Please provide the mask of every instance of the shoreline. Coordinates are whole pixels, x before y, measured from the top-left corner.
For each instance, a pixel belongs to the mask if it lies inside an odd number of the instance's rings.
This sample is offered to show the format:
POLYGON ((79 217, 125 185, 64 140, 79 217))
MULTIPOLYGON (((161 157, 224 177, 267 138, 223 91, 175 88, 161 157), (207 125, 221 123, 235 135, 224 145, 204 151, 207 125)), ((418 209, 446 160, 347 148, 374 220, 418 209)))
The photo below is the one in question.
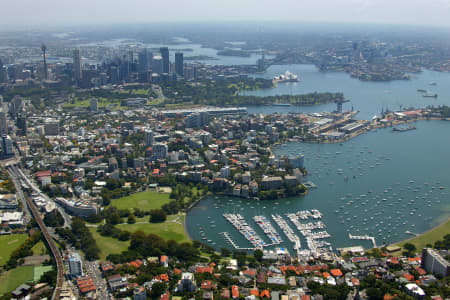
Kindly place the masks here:
MULTIPOLYGON (((386 246, 398 246, 402 248, 402 246, 401 245, 430 233, 440 228, 441 227, 445 227, 446 225, 450 226, 450 217, 447 217, 447 219, 439 224, 433 227, 426 231, 415 236, 398 242, 392 243, 386 246)), ((450 233, 450 232, 448 233, 449 235, 450 233)))

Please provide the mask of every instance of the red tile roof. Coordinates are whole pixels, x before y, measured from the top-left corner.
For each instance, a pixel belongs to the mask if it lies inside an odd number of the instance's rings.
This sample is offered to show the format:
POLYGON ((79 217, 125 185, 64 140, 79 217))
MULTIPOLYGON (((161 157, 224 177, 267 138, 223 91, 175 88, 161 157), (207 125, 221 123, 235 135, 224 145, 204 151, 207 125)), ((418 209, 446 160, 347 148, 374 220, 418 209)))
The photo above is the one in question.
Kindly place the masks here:
POLYGON ((424 269, 420 267, 416 267, 415 270, 417 271, 420 276, 426 275, 427 273, 424 269))
POLYGON ((343 276, 343 274, 341 270, 339 269, 331 269, 330 271, 332 275, 336 277, 343 276))
POLYGON ((414 281, 414 276, 408 273, 403 274, 403 276, 409 281, 414 281))
POLYGON ((266 289, 266 290, 261 291, 260 297, 262 298, 265 297, 270 298, 270 294, 269 290, 266 289))
POLYGON ((51 176, 52 173, 51 170, 47 170, 49 171, 39 171, 35 173, 35 176, 39 178, 40 177, 46 177, 51 176))
POLYGON ((213 268, 208 266, 209 267, 197 267, 195 273, 208 273, 212 274, 213 272, 213 268))
POLYGON ((231 287, 232 293, 232 298, 239 298, 239 290, 238 286, 234 285, 231 287))

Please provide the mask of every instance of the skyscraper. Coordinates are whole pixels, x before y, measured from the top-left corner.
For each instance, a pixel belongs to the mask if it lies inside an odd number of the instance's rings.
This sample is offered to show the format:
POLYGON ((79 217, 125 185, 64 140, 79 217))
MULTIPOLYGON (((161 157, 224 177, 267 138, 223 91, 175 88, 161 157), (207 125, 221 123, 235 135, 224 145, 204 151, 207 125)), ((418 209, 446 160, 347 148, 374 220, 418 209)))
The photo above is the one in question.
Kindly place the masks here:
POLYGON ((175 54, 175 70, 176 74, 180 76, 184 76, 184 69, 183 63, 184 65, 183 53, 179 52, 178 52, 176 53, 175 54))
POLYGON ((74 78, 77 80, 81 80, 82 78, 82 62, 81 53, 79 49, 75 49, 74 51, 73 49, 73 64, 74 78))
POLYGON ((138 57, 138 61, 139 67, 138 65, 139 72, 144 72, 148 71, 149 67, 149 59, 148 52, 146 48, 145 48, 139 53, 138 57))
POLYGON ((3 63, 1 59, 0 60, 0 83, 6 82, 6 68, 5 68, 3 63))
POLYGON ((6 117, 6 113, 2 110, 0 112, 0 134, 3 135, 8 134, 7 121, 6 117))
POLYGON ((163 60, 161 56, 154 56, 152 62, 152 71, 153 73, 157 73, 159 74, 163 73, 163 60))
POLYGON ((168 47, 162 47, 161 46, 160 51, 162 57, 163 69, 163 73, 170 73, 170 66, 169 51, 168 47))
POLYGON ((18 114, 16 122, 16 124, 19 130, 18 129, 17 135, 24 136, 28 135, 27 134, 27 117, 25 112, 21 112, 23 113, 18 114))
POLYGON ((90 101, 90 111, 93 112, 97 112, 98 110, 98 99, 96 98, 91 98, 90 101))
POLYGON ((153 131, 149 129, 146 129, 144 133, 145 133, 145 140, 146 146, 151 146, 153 143, 153 131))
POLYGON ((2 138, 2 149, 3 155, 4 157, 8 157, 14 155, 13 148, 12 140, 9 136, 5 135, 3 135, 2 138))
POLYGON ((117 66, 111 66, 110 71, 110 80, 111 84, 115 84, 119 83, 119 70, 117 66))

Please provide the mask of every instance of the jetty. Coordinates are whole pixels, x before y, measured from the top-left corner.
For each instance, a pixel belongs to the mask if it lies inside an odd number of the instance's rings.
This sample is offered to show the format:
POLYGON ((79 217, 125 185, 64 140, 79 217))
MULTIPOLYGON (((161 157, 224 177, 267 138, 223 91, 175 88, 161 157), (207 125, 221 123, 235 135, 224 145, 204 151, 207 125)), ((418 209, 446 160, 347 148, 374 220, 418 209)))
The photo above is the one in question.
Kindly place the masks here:
POLYGON ((301 242, 299 236, 296 235, 292 229, 284 219, 278 214, 274 215, 272 215, 272 218, 275 222, 282 230, 283 232, 289 240, 293 243, 294 243, 294 249, 298 252, 301 247, 301 242))
POLYGON ((368 235, 359 236, 355 236, 351 234, 349 234, 349 238, 351 239, 360 240, 370 240, 372 242, 373 246, 373 248, 377 248, 376 241, 375 242, 375 237, 372 237, 368 235))
POLYGON ((269 221, 265 216, 254 216, 253 218, 255 222, 263 231, 267 236, 273 245, 277 245, 282 243, 283 241, 279 234, 278 233, 269 221))
POLYGON ((223 232, 220 234, 223 234, 225 239, 226 239, 228 243, 232 245, 234 249, 241 250, 255 250, 255 248, 247 248, 239 247, 236 242, 232 239, 230 234, 228 233, 230 232, 223 232))
POLYGON ((266 244, 263 240, 256 232, 245 220, 240 214, 225 214, 227 213, 223 214, 224 218, 229 222, 256 248, 261 248, 269 245, 266 244))

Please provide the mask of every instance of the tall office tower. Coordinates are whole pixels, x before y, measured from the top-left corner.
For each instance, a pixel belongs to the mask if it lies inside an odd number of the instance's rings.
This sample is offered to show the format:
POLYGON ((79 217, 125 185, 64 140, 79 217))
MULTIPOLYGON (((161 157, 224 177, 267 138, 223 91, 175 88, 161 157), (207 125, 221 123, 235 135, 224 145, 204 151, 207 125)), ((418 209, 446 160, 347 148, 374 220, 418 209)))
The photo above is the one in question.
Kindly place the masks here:
POLYGON ((148 71, 149 67, 149 57, 148 52, 146 48, 145 48, 139 53, 138 60, 138 64, 139 64, 138 68, 139 72, 144 72, 148 71))
POLYGON ((159 74, 163 73, 163 58, 160 56, 154 56, 152 62, 152 71, 153 73, 157 73, 159 74))
POLYGON ((146 129, 144 133, 145 133, 145 140, 146 146, 150 146, 153 145, 153 131, 150 129, 146 129))
POLYGON ((96 98, 91 98, 90 101, 90 111, 93 112, 97 112, 98 110, 98 99, 96 98))
POLYGON ((128 60, 126 56, 123 56, 122 62, 121 63, 119 67, 119 78, 122 82, 122 80, 128 81, 130 72, 130 65, 128 60))
POLYGON ((3 156, 5 156, 5 157, 14 155, 13 148, 12 140, 9 136, 5 135, 3 135, 2 138, 2 146, 3 156))
POLYGON ((134 54, 133 50, 130 50, 129 53, 128 58, 129 70, 130 74, 131 72, 135 72, 136 71, 135 66, 134 58, 134 54))
POLYGON ((113 84, 118 84, 119 82, 119 68, 118 70, 117 66, 111 66, 110 71, 110 83, 113 84))
POLYGON ((74 51, 73 49, 73 64, 74 78, 77 80, 81 80, 82 78, 82 62, 81 53, 79 49, 75 49, 74 51))
POLYGON ((18 113, 22 112, 22 111, 24 108, 24 103, 19 95, 17 95, 13 97, 9 104, 9 111, 13 119, 14 118, 15 118, 18 113))
POLYGON ((176 74, 180 76, 184 76, 184 64, 183 53, 179 52, 177 53, 175 53, 175 70, 176 74))
POLYGON ((18 135, 22 136, 26 136, 27 132, 27 120, 26 113, 23 112, 17 116, 17 121, 16 119, 17 126, 19 130, 18 131, 18 135))
POLYGON ((41 45, 41 49, 43 53, 43 57, 44 67, 43 65, 44 71, 44 79, 48 79, 48 69, 46 59, 46 46, 47 45, 43 44, 41 45))
POLYGON ((0 112, 0 134, 3 135, 8 134, 7 121, 6 117, 6 113, 2 110, 0 112))
POLYGON ((162 73, 170 73, 170 66, 169 51, 168 47, 162 47, 161 46, 160 51, 162 58, 163 68, 162 73))
POLYGON ((0 58, 0 83, 6 82, 6 68, 5 68, 2 60, 0 58))

